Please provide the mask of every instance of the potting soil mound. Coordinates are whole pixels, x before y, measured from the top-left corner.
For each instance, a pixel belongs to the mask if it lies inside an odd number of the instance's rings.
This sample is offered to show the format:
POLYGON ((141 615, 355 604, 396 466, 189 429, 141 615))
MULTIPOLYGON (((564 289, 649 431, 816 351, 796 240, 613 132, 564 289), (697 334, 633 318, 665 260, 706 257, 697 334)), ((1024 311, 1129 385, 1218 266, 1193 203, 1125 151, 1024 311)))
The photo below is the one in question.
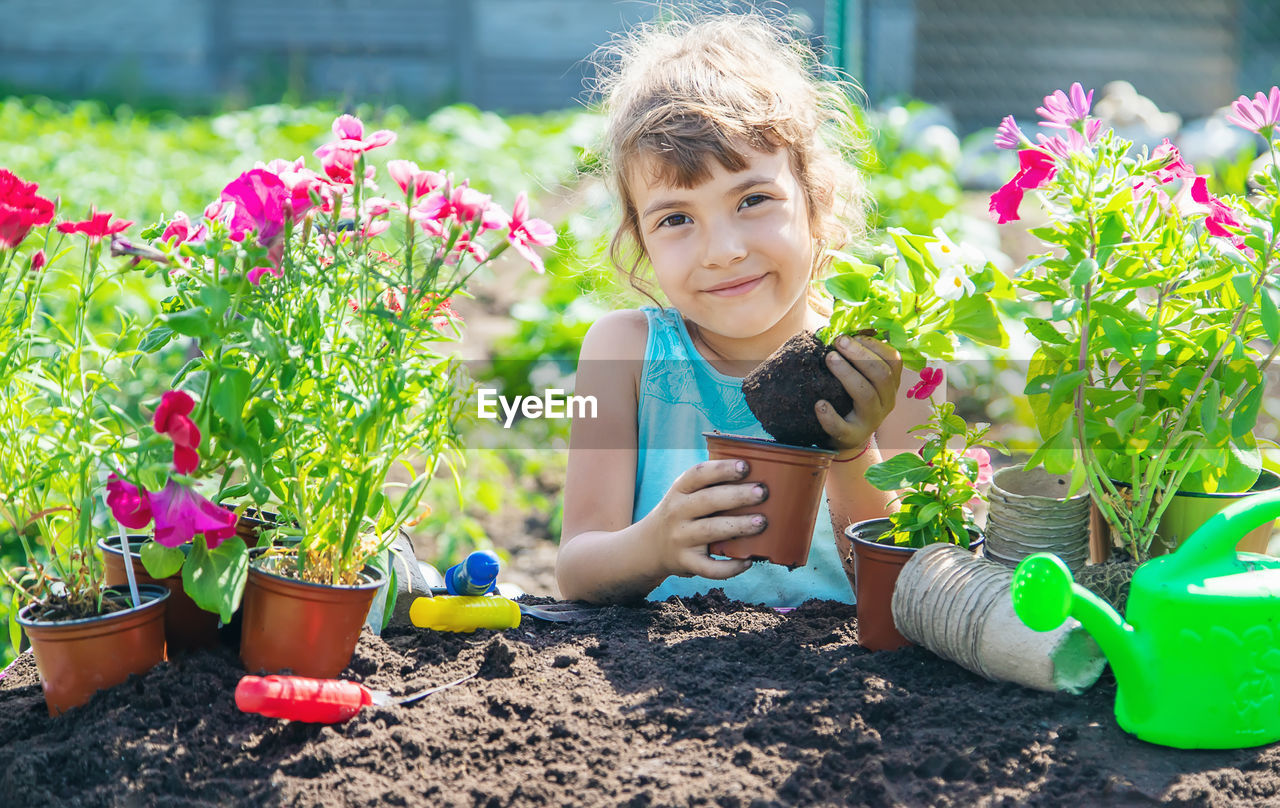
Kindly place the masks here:
POLYGON ((579 624, 526 623, 505 633, 445 634, 413 629, 364 636, 345 677, 400 694, 477 672, 477 677, 408 706, 370 707, 345 724, 330 726, 286 722, 238 712, 232 694, 243 670, 233 649, 217 649, 162 664, 59 718, 48 717, 31 655, 22 656, 0 685, 0 802, 24 806, 173 805, 591 805, 932 805, 1280 805, 1280 745, 1243 751, 1189 752, 1150 745, 1120 731, 1113 718, 1114 681, 1108 675, 1084 697, 1047 694, 983 680, 918 648, 872 654, 859 647, 853 607, 814 601, 786 615, 730 601, 718 594, 643 607, 603 609, 579 624))

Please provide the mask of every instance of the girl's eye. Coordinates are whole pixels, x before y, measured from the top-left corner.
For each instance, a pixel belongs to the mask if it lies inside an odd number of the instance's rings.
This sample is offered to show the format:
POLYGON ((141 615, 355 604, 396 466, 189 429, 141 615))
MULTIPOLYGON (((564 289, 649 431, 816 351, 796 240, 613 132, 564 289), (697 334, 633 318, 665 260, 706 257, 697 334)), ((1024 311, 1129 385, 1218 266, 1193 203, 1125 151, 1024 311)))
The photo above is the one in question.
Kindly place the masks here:
POLYGON ((687 223, 690 219, 684 214, 676 213, 668 216, 659 222, 658 227, 671 226, 678 226, 687 223))
POLYGON ((769 198, 766 194, 759 193, 748 195, 741 203, 739 209, 756 206, 769 198))

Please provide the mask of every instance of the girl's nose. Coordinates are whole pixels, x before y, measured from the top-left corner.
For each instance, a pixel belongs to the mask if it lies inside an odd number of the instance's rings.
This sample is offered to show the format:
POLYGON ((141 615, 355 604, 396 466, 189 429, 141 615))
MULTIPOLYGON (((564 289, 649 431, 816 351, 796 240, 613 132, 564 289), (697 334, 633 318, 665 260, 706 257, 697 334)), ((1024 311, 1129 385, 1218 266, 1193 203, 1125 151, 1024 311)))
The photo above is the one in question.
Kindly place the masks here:
POLYGON ((747 253, 746 242, 739 228, 731 223, 712 223, 706 230, 706 239, 703 256, 703 264, 710 268, 727 267, 743 259, 747 253))

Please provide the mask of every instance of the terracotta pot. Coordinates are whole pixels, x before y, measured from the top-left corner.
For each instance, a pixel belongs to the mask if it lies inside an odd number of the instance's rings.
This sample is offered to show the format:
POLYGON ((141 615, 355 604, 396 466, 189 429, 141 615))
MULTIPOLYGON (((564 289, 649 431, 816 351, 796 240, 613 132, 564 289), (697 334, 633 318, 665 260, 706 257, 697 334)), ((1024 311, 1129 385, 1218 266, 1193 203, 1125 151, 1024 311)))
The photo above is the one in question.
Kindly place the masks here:
MULTIPOLYGON (((160 580, 149 575, 140 558, 140 546, 150 538, 144 535, 128 536, 136 583, 161 585, 168 589, 170 596, 165 612, 166 657, 199 649, 215 647, 219 642, 219 615, 200 609, 184 590, 181 572, 160 580)), ((102 552, 105 566, 105 580, 108 585, 127 587, 127 575, 118 538, 113 539, 99 539, 98 546, 102 552)))
MULTIPOLYGON (((55 716, 86 703, 96 691, 113 687, 123 682, 132 674, 143 674, 162 661, 165 647, 164 618, 169 592, 164 586, 149 584, 139 586, 141 605, 105 615, 67 621, 37 620, 31 618, 32 604, 20 610, 16 618, 29 637, 39 672, 49 714, 55 716)), ((128 604, 130 597, 127 587, 110 587, 107 591, 128 604)))
POLYGON ((296 675, 317 678, 335 678, 349 663, 374 596, 385 575, 370 565, 362 573, 363 583, 352 586, 335 586, 305 582, 275 573, 269 569, 281 556, 252 560, 243 597, 240 656, 249 673, 290 671, 296 675))
MULTIPOLYGON (((903 567, 913 556, 919 548, 881 544, 876 541, 891 529, 890 519, 882 518, 855 523, 846 528, 845 534, 852 544, 852 550, 843 560, 844 569, 855 592, 858 623, 859 645, 872 651, 895 650, 912 644, 896 629, 892 609, 892 600, 896 584, 903 567)), ((970 551, 982 546, 983 538, 979 531, 970 528, 970 551)))
POLYGON ((768 492, 768 498, 762 503, 724 511, 725 515, 763 514, 768 521, 765 530, 757 535, 711 543, 708 550, 714 554, 738 559, 765 560, 794 569, 806 564, 829 465, 835 451, 787 445, 768 440, 708 432, 704 434, 710 459, 744 459, 751 465, 746 483, 764 483, 768 492))
MULTIPOLYGON (((1280 488, 1280 477, 1265 469, 1251 488, 1245 492, 1215 493, 1189 492, 1177 492, 1162 516, 1149 553, 1154 556, 1170 553, 1212 516, 1243 497, 1280 488)), ((1090 512, 1090 560, 1094 563, 1102 563, 1110 557, 1113 544, 1112 531, 1095 504, 1090 512)), ((1248 533, 1237 544, 1237 551, 1265 554, 1274 530, 1274 521, 1265 524, 1248 533)), ((1125 484, 1113 481, 1117 488, 1128 488, 1125 484)))

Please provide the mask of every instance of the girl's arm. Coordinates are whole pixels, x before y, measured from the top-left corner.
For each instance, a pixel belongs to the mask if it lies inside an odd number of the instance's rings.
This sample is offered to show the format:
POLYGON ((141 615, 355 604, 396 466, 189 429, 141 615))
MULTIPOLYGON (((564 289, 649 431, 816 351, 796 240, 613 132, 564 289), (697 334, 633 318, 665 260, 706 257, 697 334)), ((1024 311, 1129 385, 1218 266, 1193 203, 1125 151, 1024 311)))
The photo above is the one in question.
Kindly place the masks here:
POLYGON ((638 391, 647 335, 647 321, 642 311, 624 311, 607 315, 592 326, 583 342, 574 394, 597 398, 597 418, 573 420, 560 547, 555 571, 562 597, 600 603, 621 602, 643 598, 670 575, 696 575, 717 579, 732 577, 750 567, 749 561, 711 559, 705 550, 708 542, 760 532, 764 524, 753 524, 751 516, 710 516, 716 512, 763 500, 751 485, 718 485, 743 478, 748 470, 732 460, 703 462, 681 475, 659 505, 639 522, 632 523, 635 493, 638 391))

